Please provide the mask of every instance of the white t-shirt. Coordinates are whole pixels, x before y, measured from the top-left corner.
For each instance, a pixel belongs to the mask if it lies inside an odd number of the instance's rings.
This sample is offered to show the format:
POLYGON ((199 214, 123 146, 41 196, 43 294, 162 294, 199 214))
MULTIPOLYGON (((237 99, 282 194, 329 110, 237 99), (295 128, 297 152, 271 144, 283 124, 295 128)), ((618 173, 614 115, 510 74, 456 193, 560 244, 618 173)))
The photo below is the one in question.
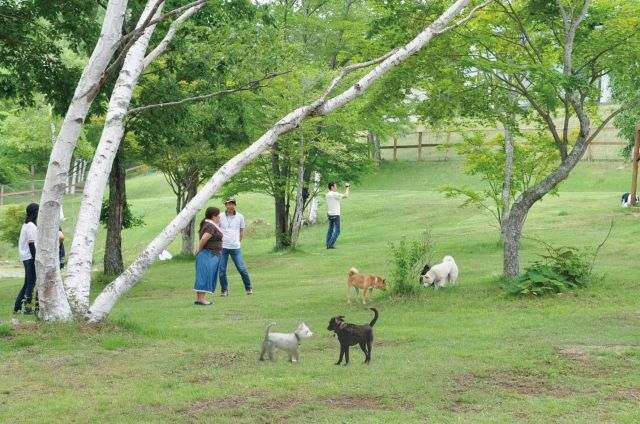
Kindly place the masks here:
POLYGON ((226 211, 223 211, 220 216, 220 223, 219 225, 223 232, 223 236, 222 247, 228 249, 241 249, 240 234, 240 230, 245 228, 245 222, 244 217, 240 212, 235 211, 234 215, 227 216, 226 211))
POLYGON ((326 195, 326 199, 328 215, 333 216, 340 215, 340 201, 344 195, 335 191, 329 191, 326 195))
POLYGON ((37 226, 32 222, 23 224, 21 229, 18 247, 20 260, 25 261, 33 258, 29 249, 29 242, 35 242, 37 248, 37 226))

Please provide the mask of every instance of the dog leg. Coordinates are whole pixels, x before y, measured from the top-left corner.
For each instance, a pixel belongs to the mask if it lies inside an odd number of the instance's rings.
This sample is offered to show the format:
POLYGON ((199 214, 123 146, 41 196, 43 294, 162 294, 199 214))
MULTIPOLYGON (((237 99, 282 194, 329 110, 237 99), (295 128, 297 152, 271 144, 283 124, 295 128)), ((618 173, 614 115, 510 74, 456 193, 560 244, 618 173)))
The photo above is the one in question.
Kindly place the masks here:
POLYGON ((272 344, 271 346, 270 344, 268 353, 270 361, 271 361, 275 362, 276 360, 275 348, 272 344))
POLYGON ((259 360, 262 361, 264 361, 264 356, 267 350, 264 342, 261 347, 261 351, 259 360))
POLYGON ((366 304, 366 299, 367 295, 368 287, 365 286, 363 289, 363 304, 366 304))
POLYGON ((372 344, 371 340, 368 340, 367 343, 368 351, 367 360, 366 358, 366 363, 370 363, 371 357, 372 344))
POLYGON ((349 362, 349 345, 345 346, 345 362, 344 366, 348 366, 349 362))
POLYGON ((342 344, 340 346, 340 352, 339 359, 337 363, 334 364, 336 365, 340 365, 342 361, 344 353, 344 348, 342 344))
POLYGON ((368 353, 367 349, 367 345, 365 341, 362 341, 358 344, 365 355, 365 359, 364 364, 368 363, 369 354, 368 353))
POLYGON ((347 303, 351 304, 350 289, 350 285, 347 281, 346 291, 347 303))

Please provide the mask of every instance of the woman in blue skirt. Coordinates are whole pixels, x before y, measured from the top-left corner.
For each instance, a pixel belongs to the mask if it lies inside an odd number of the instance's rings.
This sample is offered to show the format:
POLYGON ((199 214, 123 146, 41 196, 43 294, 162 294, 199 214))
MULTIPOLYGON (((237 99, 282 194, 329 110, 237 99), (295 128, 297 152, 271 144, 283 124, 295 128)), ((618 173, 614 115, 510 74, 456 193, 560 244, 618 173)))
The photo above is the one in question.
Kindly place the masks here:
POLYGON ((196 259, 196 275, 194 291, 196 291, 196 305, 210 305, 213 303, 205 300, 205 294, 209 293, 213 294, 215 290, 218 274, 218 269, 222 247, 222 240, 223 234, 218 224, 220 220, 220 209, 213 207, 206 208, 205 218, 201 221, 199 231, 199 245, 195 251, 196 259))

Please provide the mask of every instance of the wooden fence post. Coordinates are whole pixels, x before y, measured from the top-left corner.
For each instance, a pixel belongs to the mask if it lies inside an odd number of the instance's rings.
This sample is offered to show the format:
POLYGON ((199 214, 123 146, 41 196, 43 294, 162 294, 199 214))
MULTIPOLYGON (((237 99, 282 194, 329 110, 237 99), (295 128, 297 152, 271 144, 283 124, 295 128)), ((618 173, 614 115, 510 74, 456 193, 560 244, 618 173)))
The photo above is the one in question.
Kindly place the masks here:
POLYGON ((421 161, 422 161, 422 149, 423 137, 423 133, 421 130, 418 134, 418 160, 421 161))
POLYGON ((640 159, 640 124, 636 125, 635 143, 632 154, 633 160, 633 167, 631 187, 631 197, 630 202, 632 206, 636 206, 638 202, 637 201, 637 189, 638 167, 638 162, 640 159))
POLYGON ((393 150, 393 160, 397 160, 397 137, 394 137, 393 150))

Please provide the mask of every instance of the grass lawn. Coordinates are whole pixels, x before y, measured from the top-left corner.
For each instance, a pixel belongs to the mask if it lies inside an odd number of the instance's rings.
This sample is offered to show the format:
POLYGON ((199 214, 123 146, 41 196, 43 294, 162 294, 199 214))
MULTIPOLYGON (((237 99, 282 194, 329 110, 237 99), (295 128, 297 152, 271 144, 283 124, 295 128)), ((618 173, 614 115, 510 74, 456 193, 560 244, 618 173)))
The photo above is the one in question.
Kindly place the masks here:
MULTIPOLYGON (((447 181, 477 186, 480 182, 461 176, 460 164, 448 162, 389 163, 353 188, 351 199, 343 202, 342 234, 334 251, 324 249, 325 224, 305 229, 301 237, 301 250, 294 253, 272 253, 273 205, 264 195, 240 194, 238 208, 251 222, 243 248, 256 293, 246 297, 238 273, 230 271, 231 297, 215 297, 214 307, 193 306, 193 262, 182 260, 156 263, 137 286, 116 306, 108 323, 97 327, 25 324, 13 330, 7 323, 20 280, 0 279, 0 307, 4 324, 0 324, 0 422, 350 422, 621 422, 640 423, 640 289, 635 242, 640 234, 640 219, 631 211, 619 209, 619 196, 629 184, 630 168, 611 163, 581 164, 555 197, 549 197, 534 207, 525 226, 525 236, 540 237, 556 245, 595 246, 603 239, 612 218, 617 223, 595 266, 603 280, 573 294, 541 299, 506 299, 498 286, 502 260, 498 232, 490 217, 475 209, 459 209, 455 200, 446 199, 434 189, 447 181), (345 279, 351 265, 367 273, 386 275, 390 271, 388 242, 418 235, 427 226, 431 226, 438 256, 454 255, 461 271, 457 287, 425 292, 418 301, 384 300, 377 291, 371 304, 380 310, 370 366, 363 365, 363 353, 353 348, 350 367, 337 367, 338 343, 325 328, 331 315, 343 314, 350 322, 367 323, 373 314, 357 303, 345 304, 345 279), (316 334, 301 345, 301 363, 289 364, 282 353, 275 364, 256 360, 266 324, 277 321, 274 331, 291 331, 303 319, 316 334)), ((174 198, 160 175, 135 178, 128 182, 128 196, 136 213, 144 214, 148 226, 124 232, 125 253, 129 262, 174 214, 174 198)), ((541 250, 534 241, 523 240, 522 264, 532 261, 541 250)), ((68 216, 74 211, 74 199, 65 204, 68 216)), ((102 249, 97 249, 96 269, 100 268, 102 249)), ((94 296, 103 285, 95 283, 94 296)))

